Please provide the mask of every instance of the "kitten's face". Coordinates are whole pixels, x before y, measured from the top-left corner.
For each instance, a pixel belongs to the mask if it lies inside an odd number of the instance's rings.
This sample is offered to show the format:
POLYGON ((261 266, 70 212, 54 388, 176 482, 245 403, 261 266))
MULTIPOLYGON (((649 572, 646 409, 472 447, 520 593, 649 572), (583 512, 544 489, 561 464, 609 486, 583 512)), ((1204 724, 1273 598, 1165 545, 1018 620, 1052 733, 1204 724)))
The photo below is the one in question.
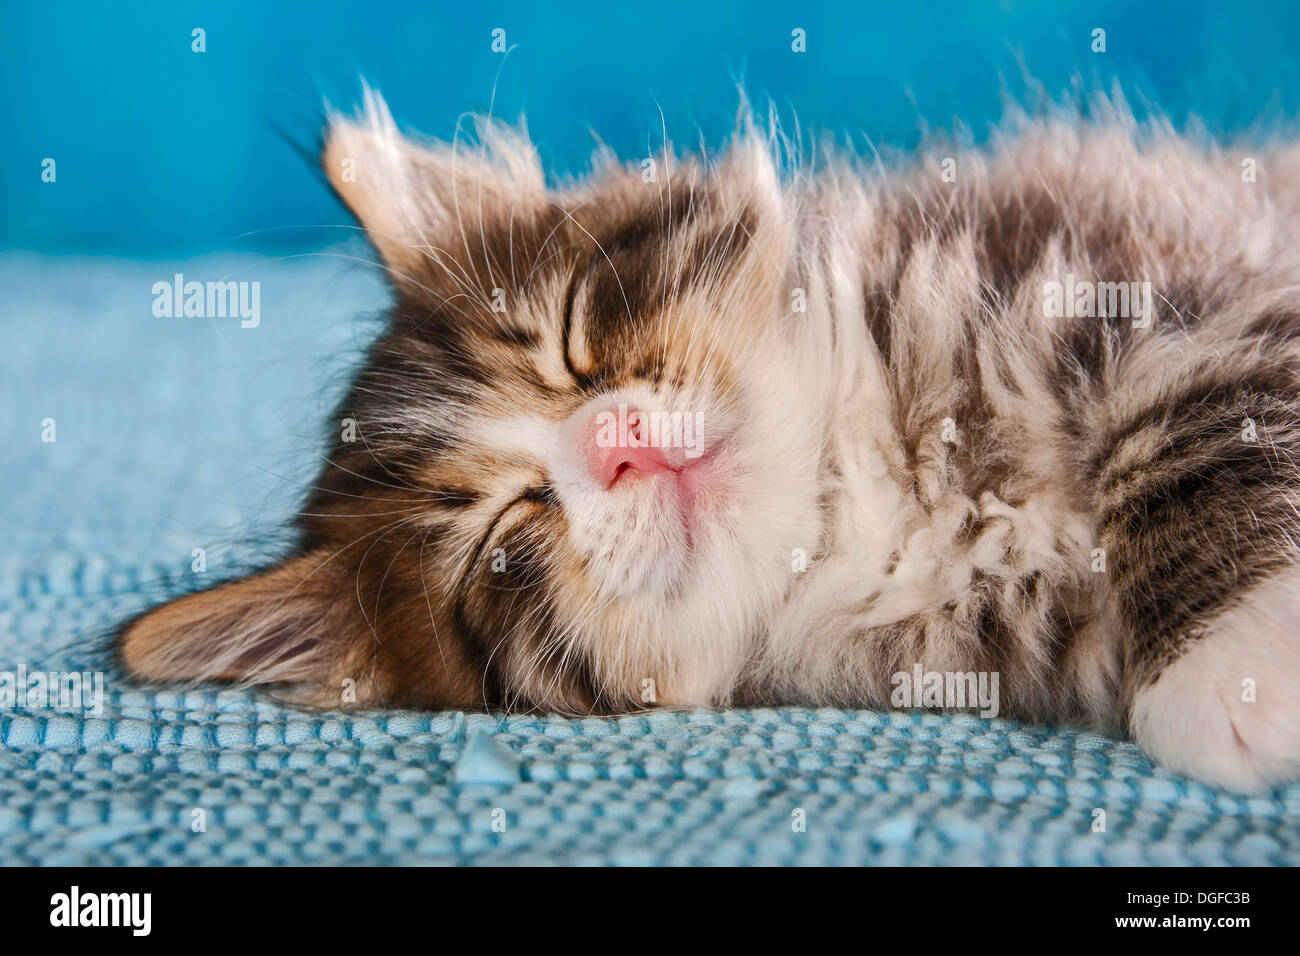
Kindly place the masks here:
POLYGON ((302 555, 260 575, 159 608, 130 627, 122 644, 127 667, 148 678, 296 682, 315 704, 339 704, 355 681, 358 704, 535 708, 572 712, 621 711, 657 703, 715 703, 734 682, 761 637, 761 623, 792 583, 791 552, 816 548, 819 419, 800 393, 801 372, 791 333, 790 225, 770 165, 757 150, 735 154, 717 170, 658 162, 651 182, 636 169, 610 168, 593 184, 558 193, 546 190, 528 147, 489 130, 489 148, 421 148, 399 137, 379 102, 365 124, 334 124, 322 160, 337 190, 360 219, 389 271, 396 297, 391 331, 376 344, 331 430, 341 435, 304 509, 302 555))

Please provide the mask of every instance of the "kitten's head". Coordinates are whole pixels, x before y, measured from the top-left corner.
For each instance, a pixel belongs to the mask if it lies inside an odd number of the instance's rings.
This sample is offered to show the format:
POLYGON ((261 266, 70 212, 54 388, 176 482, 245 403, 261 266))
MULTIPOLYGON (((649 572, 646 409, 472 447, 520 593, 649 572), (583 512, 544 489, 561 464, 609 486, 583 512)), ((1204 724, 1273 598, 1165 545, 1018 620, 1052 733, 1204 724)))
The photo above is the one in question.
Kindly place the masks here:
POLYGON ((534 151, 521 137, 485 124, 479 145, 419 145, 399 134, 381 101, 373 97, 360 121, 335 119, 328 132, 322 163, 336 190, 364 226, 391 279, 395 301, 389 331, 373 346, 331 430, 339 438, 306 504, 299 552, 275 568, 153 610, 124 631, 121 650, 129 671, 159 681, 227 680, 295 685, 309 702, 337 706, 355 686, 358 705, 537 708, 569 712, 620 711, 654 703, 710 703, 726 698, 793 579, 791 552, 816 547, 819 420, 800 394, 801 357, 794 345, 792 226, 770 157, 758 140, 746 138, 716 167, 661 157, 629 167, 608 163, 585 183, 548 190, 534 151))

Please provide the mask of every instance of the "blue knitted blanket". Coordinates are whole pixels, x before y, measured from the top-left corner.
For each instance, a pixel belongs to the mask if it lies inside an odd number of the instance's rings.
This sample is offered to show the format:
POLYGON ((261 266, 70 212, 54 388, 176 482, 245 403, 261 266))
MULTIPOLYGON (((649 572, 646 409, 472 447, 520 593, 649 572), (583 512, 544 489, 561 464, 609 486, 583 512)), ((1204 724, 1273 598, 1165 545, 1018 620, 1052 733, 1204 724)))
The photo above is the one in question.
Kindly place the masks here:
POLYGON ((225 575, 268 557, 319 460, 318 427, 333 407, 350 362, 370 336, 386 297, 375 275, 330 252, 283 262, 225 256, 172 264, 0 256, 0 317, 7 334, 0 365, 7 419, 3 536, 0 540, 0 864, 536 863, 541 864, 1293 864, 1300 861, 1300 786, 1255 799, 1231 795, 1167 774, 1126 742, 1083 731, 929 714, 796 709, 669 712, 617 719, 569 719, 452 713, 302 713, 229 689, 151 693, 126 683, 105 651, 107 633, 124 618, 202 574, 225 575), (261 322, 154 317, 151 287, 179 272, 199 280, 260 281, 261 322), (103 697, 61 710, 32 698, 4 703, 3 673, 101 672, 103 697))

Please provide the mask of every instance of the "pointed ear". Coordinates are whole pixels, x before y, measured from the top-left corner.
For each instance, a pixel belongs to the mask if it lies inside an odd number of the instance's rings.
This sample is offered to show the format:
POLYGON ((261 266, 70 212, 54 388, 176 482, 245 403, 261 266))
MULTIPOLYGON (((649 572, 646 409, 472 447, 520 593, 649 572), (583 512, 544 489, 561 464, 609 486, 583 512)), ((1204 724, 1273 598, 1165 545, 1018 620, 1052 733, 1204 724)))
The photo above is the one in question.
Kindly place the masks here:
POLYGON ((539 159, 525 135, 488 120, 478 123, 478 140, 461 139, 451 144, 422 145, 400 134, 382 97, 367 87, 361 114, 354 119, 331 113, 321 160, 324 172, 338 195, 360 222, 398 284, 427 275, 430 256, 438 256, 440 261, 473 253, 480 242, 477 230, 489 218, 506 222, 512 212, 519 221, 546 202, 545 181, 539 159))
POLYGON ((228 681, 243 684, 285 683, 320 684, 345 668, 370 643, 367 626, 348 585, 346 569, 330 561, 328 553, 311 553, 243 579, 180 598, 152 610, 129 624, 119 638, 119 653, 129 674, 150 682, 189 683, 228 681))
POLYGON ((718 205, 728 226, 718 246, 728 250, 730 267, 724 274, 727 284, 724 301, 728 308, 763 309, 774 299, 784 299, 788 307, 790 278, 788 270, 795 244, 794 211, 782 181, 776 142, 748 125, 713 170, 711 182, 718 205))

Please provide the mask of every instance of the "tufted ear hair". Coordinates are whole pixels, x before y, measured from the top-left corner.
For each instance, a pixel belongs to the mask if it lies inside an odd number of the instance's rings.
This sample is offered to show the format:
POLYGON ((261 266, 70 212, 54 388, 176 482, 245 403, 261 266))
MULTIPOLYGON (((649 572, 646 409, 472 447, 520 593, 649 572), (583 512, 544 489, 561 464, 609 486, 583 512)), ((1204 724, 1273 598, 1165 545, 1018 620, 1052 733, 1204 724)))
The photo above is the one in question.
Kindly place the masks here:
POLYGON ((477 124, 477 140, 461 139, 451 143, 422 144, 400 133, 384 101, 378 93, 366 87, 361 114, 350 118, 331 112, 320 161, 334 190, 362 225, 398 287, 422 288, 431 265, 475 256, 481 226, 487 220, 524 219, 547 203, 545 180, 540 161, 526 134, 485 119, 477 124))
POLYGON ((371 637, 352 588, 348 570, 323 552, 291 558, 268 570, 202 592, 190 594, 153 609, 128 624, 118 639, 118 652, 127 671, 138 679, 162 683, 233 682, 242 685, 265 684, 296 684, 319 689, 358 658, 357 649, 369 646, 371 637))

